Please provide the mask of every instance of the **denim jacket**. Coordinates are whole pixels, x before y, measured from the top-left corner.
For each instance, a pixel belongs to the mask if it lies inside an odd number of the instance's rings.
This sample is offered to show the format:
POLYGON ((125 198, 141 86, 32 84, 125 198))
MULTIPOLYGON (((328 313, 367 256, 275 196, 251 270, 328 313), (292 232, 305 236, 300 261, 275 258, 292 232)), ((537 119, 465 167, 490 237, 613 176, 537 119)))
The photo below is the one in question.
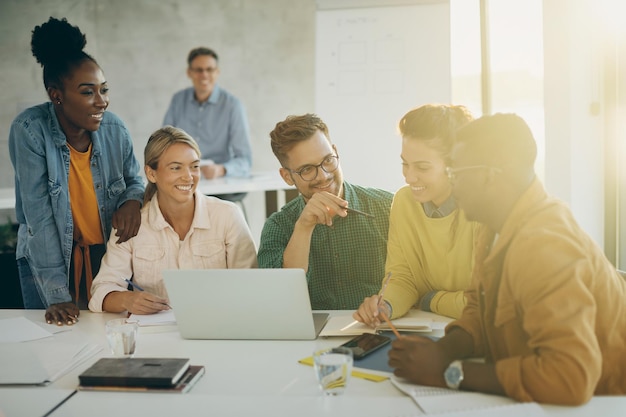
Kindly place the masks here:
MULTIPOLYGON (((28 108, 16 117, 11 126, 9 137, 10 156, 15 172, 16 216, 19 223, 17 258, 26 257, 39 291, 46 305, 71 301, 68 284, 69 268, 73 242, 73 219, 70 204, 68 181, 70 162, 70 154, 65 135, 61 129, 51 102, 28 108)), ((143 181, 139 174, 139 164, 134 155, 130 134, 122 121, 112 113, 106 111, 99 129, 91 133, 92 143, 91 169, 100 215, 103 236, 109 237, 113 213, 127 200, 142 201, 144 189, 143 181)))

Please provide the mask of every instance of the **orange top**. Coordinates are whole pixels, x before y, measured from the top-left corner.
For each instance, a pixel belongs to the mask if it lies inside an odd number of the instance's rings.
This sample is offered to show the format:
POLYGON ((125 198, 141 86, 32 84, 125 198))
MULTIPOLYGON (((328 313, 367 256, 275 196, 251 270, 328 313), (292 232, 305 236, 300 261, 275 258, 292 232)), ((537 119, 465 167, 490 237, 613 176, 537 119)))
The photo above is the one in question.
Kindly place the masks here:
POLYGON ((102 244, 104 241, 97 200, 94 187, 92 175, 90 168, 90 163, 92 143, 86 152, 82 153, 77 151, 68 144, 70 151, 70 167, 68 184, 70 197, 70 202, 74 226, 74 240, 84 245, 102 244))
POLYGON ((75 243, 73 251, 75 298, 77 303, 80 297, 80 283, 84 265, 88 301, 91 297, 90 290, 92 285, 93 275, 90 258, 89 246, 104 243, 97 198, 96 197, 90 165, 92 145, 91 143, 86 152, 80 153, 68 144, 70 151, 70 167, 68 184, 74 229, 73 235, 75 243))

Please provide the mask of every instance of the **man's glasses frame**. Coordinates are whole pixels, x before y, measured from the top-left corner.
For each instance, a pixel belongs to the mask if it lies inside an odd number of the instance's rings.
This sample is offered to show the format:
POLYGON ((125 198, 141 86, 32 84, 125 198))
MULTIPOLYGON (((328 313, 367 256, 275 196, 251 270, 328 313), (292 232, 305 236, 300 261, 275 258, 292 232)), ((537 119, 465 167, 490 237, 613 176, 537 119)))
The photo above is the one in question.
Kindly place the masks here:
POLYGON ((307 182, 315 180, 317 178, 320 168, 327 173, 331 173, 337 170, 339 166, 339 155, 327 155, 324 159, 320 164, 314 165, 307 165, 303 167, 296 171, 290 169, 285 167, 289 172, 299 175, 302 180, 307 182))

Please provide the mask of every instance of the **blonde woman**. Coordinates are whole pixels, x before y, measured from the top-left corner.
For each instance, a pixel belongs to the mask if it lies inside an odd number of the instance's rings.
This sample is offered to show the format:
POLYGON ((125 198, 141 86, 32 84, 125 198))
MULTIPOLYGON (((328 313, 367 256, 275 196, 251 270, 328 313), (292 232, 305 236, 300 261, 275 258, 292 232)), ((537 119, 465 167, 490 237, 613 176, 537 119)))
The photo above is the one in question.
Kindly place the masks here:
POLYGON ((141 226, 137 236, 122 244, 116 244, 115 234, 111 235, 101 268, 93 283, 89 309, 95 312, 119 312, 126 311, 138 314, 149 314, 168 309, 169 300, 162 280, 161 270, 167 269, 250 268, 257 266, 255 245, 241 210, 233 203, 206 196, 196 191, 200 175, 200 153, 197 143, 184 131, 167 125, 153 133, 144 150, 145 174, 149 182, 145 192, 141 226), (145 291, 129 291, 126 280, 132 278, 134 286, 145 291))

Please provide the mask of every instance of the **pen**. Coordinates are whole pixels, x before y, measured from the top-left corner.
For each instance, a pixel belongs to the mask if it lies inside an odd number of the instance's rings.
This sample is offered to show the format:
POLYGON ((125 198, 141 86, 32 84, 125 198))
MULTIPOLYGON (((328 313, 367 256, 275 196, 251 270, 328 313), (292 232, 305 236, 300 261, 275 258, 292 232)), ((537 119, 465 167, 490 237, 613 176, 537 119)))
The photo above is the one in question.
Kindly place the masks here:
POLYGON ((367 213, 348 207, 344 207, 346 211, 355 213, 369 218, 374 218, 375 216, 369 213, 367 213))
MULTIPOLYGON (((124 281, 128 283, 130 286, 138 291, 139 291, 143 292, 144 290, 142 287, 128 279, 124 279, 124 281)), ((169 304, 165 303, 164 304, 171 309, 171 307, 169 304)))
MULTIPOLYGON (((379 293, 379 298, 377 304, 377 309, 378 313, 384 313, 384 312, 381 308, 383 301, 383 297, 386 289, 391 277, 391 272, 388 272, 387 276, 385 280, 382 288, 380 292, 379 293)), ((379 331, 378 330, 378 324, 374 329, 375 332, 379 331)))
POLYGON ((139 291, 144 291, 144 289, 142 287, 128 279, 124 279, 124 281, 128 283, 131 287, 139 291))

